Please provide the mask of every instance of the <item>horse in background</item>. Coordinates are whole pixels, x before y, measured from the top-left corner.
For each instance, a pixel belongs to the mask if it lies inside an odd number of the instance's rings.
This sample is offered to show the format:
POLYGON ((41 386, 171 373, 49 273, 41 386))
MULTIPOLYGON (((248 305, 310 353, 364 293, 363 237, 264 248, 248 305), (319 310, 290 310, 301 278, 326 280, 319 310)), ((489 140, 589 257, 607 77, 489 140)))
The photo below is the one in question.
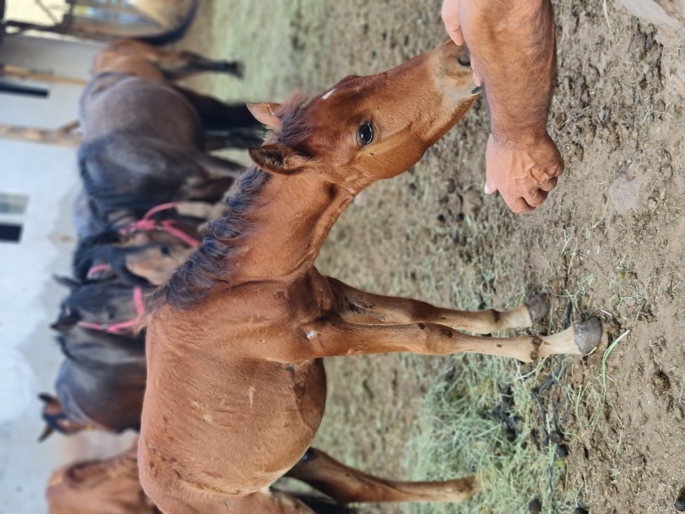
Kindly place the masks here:
POLYGON ((137 331, 137 325, 145 311, 145 297, 152 288, 130 287, 113 281, 97 282, 82 284, 72 279, 59 278, 60 283, 70 288, 71 294, 63 301, 58 319, 52 326, 59 334, 57 339, 65 359, 60 368, 55 383, 56 397, 43 393, 38 397, 44 402, 43 415, 46 426, 39 440, 44 440, 55 430, 66 435, 93 428, 117 433, 126 430, 139 430, 142 404, 146 381, 145 333, 137 331))

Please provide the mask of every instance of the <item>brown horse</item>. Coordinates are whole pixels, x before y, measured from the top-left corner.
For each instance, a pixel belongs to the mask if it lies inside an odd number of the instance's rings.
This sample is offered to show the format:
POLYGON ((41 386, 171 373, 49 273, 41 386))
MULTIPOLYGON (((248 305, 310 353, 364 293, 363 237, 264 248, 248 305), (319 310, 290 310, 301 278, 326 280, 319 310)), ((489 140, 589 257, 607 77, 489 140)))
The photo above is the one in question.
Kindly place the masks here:
MULTIPOLYGON (((61 468, 51 475, 46 492, 50 514, 151 514, 160 512, 144 493, 138 477, 137 444, 134 443, 126 452, 109 459, 75 463, 61 468)), ((450 486, 457 488, 465 487, 462 481, 435 483, 410 483, 380 479, 345 466, 318 449, 310 448, 305 455, 286 476, 299 480, 328 495, 333 501, 321 496, 289 492, 285 494, 299 499, 317 513, 326 514, 354 513, 350 509, 342 508, 341 504, 361 502, 403 501, 411 500, 418 501, 433 490, 440 492, 448 491, 450 486)))
POLYGON ((65 466, 53 473, 49 480, 46 492, 46 497, 49 507, 49 514, 156 514, 160 512, 143 491, 138 478, 137 451, 137 441, 126 452, 111 459, 96 461, 81 462, 65 466))
MULTIPOLYGON (((468 335, 458 330, 487 334, 506 328, 529 327, 548 311, 543 298, 507 311, 462 312, 434 307, 423 302, 366 293, 319 274, 313 264, 332 225, 360 191, 379 180, 393 177, 408 169, 461 118, 478 97, 465 51, 451 42, 387 72, 369 77, 349 77, 308 103, 253 105, 251 110, 274 134, 264 145, 249 152, 257 167, 241 179, 241 192, 230 201, 228 213, 216 223, 196 254, 174 275, 148 325, 147 341, 148 377, 142 416, 139 450, 140 477, 144 490, 166 514, 259 513, 312 513, 304 504, 267 488, 300 460, 314 437, 324 413, 326 390, 323 357, 395 352, 441 355, 468 352, 512 357, 527 362, 552 354, 585 354, 599 343, 602 328, 597 318, 550 336, 522 335, 508 339, 468 335)), ((462 501, 476 492, 472 476, 455 487, 437 487, 405 499, 413 501, 462 501)))
POLYGON ((241 78, 243 74, 243 64, 238 61, 229 62, 208 59, 192 52, 164 49, 156 47, 141 40, 131 39, 122 39, 114 42, 99 53, 96 59, 96 69, 128 73, 132 63, 137 61, 140 65, 138 75, 149 80, 167 80, 172 81, 179 80, 200 72, 206 71, 226 73, 241 78))

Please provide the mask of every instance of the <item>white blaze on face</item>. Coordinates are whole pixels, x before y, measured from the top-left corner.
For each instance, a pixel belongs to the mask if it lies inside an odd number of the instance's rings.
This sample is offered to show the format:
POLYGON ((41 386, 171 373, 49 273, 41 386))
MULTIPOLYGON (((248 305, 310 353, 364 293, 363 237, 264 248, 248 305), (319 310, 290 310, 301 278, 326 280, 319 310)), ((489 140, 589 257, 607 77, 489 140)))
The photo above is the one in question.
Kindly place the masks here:
POLYGON ((332 89, 323 95, 322 100, 326 100, 336 91, 335 87, 334 89, 332 89))

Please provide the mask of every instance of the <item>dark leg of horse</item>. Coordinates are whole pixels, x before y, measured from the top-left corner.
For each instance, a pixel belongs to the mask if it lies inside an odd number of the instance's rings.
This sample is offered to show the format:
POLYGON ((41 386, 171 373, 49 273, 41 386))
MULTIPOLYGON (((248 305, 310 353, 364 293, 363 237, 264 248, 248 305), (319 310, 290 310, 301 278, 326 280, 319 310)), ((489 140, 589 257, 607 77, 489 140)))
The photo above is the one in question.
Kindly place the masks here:
POLYGON ((221 178, 230 177, 235 179, 241 176, 245 172, 246 168, 240 164, 230 160, 202 153, 198 155, 196 159, 198 164, 204 169, 210 178, 221 178))
POLYGON ((234 177, 217 177, 219 178, 197 179, 191 179, 180 189, 179 196, 186 200, 197 201, 208 201, 214 203, 221 201, 224 197, 225 193, 231 188, 235 181, 234 177))
POLYGON ((227 133, 213 134, 205 134, 205 150, 210 152, 226 148, 248 149, 258 147, 263 143, 263 139, 262 135, 253 135, 256 131, 252 134, 239 130, 235 132, 228 131, 227 133))
POLYGON ((263 143, 264 130, 262 125, 250 113, 245 104, 226 104, 212 97, 199 94, 175 85, 176 90, 184 96, 193 106, 199 115, 205 132, 213 132, 205 137, 207 151, 216 150, 222 148, 247 148, 259 146, 263 143))
POLYGON ((244 66, 242 62, 238 61, 224 61, 207 59, 195 53, 183 51, 179 55, 187 62, 183 67, 172 70, 163 70, 165 77, 169 80, 174 81, 182 79, 199 72, 207 71, 230 74, 236 77, 242 79, 244 71, 244 66))
POLYGON ((344 465, 318 449, 310 448, 305 455, 285 476, 299 480, 324 493, 340 503, 365 502, 458 502, 466 500, 478 491, 474 475, 466 478, 439 482, 405 482, 380 479, 344 465))

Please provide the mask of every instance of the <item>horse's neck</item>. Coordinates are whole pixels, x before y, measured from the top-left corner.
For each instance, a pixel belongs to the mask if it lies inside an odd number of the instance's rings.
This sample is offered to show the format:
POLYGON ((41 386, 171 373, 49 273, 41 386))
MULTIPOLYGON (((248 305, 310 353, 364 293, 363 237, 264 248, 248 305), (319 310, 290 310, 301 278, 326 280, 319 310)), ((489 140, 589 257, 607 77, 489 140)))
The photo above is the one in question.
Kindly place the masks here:
POLYGON ((267 183, 256 202, 256 207, 245 215, 250 230, 240 238, 240 250, 230 263, 237 271, 237 282, 263 280, 300 275, 311 269, 332 226, 352 200, 353 196, 345 190, 337 189, 310 173, 306 176, 295 175, 290 177, 275 176, 267 183))

